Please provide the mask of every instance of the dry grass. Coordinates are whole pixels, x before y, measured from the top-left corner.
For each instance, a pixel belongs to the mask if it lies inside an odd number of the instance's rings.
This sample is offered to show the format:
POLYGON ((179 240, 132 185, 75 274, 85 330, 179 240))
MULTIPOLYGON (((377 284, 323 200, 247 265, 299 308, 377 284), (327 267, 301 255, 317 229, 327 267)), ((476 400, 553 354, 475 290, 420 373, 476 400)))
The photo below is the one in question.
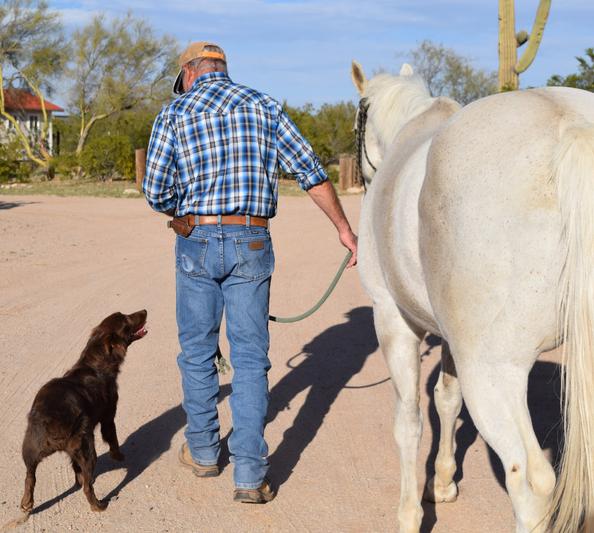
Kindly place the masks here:
MULTIPOLYGON (((37 182, 8 184, 0 185, 0 195, 49 195, 67 197, 87 196, 96 197, 130 197, 143 198, 142 194, 124 193, 130 189, 136 190, 135 182, 129 181, 119 181, 105 182, 78 180, 70 180, 66 181, 54 180, 37 182)), ((299 196, 305 194, 293 180, 281 180, 279 186, 279 194, 285 196, 299 196)))

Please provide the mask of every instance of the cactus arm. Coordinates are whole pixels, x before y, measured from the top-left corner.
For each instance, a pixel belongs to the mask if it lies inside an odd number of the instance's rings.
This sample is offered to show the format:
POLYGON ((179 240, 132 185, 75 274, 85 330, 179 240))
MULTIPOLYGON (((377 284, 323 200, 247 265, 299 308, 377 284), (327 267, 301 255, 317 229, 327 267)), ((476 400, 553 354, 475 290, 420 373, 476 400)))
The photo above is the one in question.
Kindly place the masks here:
POLYGON ((529 38, 528 33, 524 30, 520 30, 516 35, 516 40, 517 46, 518 48, 525 44, 528 40, 529 38))
POLYGON ((530 66, 534 59, 540 44, 549 13, 550 10, 551 0, 540 0, 534 24, 529 38, 527 47, 524 53, 516 64, 514 69, 518 73, 522 73, 530 66))

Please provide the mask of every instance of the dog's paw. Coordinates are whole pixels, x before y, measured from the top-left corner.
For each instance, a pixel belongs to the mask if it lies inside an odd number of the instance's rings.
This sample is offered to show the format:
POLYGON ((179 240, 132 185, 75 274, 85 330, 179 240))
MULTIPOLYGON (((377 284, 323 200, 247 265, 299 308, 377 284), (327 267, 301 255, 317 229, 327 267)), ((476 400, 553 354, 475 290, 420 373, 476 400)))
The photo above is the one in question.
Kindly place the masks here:
POLYGON ((33 508, 33 502, 31 501, 27 502, 23 501, 20 506, 21 511, 26 514, 30 514, 33 508))
POLYGON ((118 450, 119 451, 110 451, 110 456, 113 460, 121 462, 125 460, 125 456, 122 452, 118 450))
POLYGON ((99 512, 105 511, 108 506, 108 502, 106 501, 100 501, 98 500, 96 504, 92 504, 91 507, 92 511, 99 512))

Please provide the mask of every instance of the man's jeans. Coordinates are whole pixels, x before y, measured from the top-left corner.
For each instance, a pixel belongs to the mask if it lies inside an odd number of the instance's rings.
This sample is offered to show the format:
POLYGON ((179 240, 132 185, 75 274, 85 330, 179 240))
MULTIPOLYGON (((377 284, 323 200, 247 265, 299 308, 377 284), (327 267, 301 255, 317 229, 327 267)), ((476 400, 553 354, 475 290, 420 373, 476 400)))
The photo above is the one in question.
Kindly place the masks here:
POLYGON ((230 399, 233 421, 233 431, 229 439, 229 448, 234 464, 234 481, 237 488, 256 488, 260 486, 268 468, 268 448, 263 436, 268 404, 269 337, 268 325, 270 281, 274 266, 274 256, 269 231, 252 225, 197 225, 188 238, 177 236, 176 247, 176 279, 177 319, 181 352, 178 357, 184 396, 183 406, 187 416, 186 438, 194 460, 204 465, 217 464, 220 449, 217 403, 219 388, 215 359, 223 310, 225 309, 227 332, 231 352, 230 357, 233 369, 232 392, 230 399))

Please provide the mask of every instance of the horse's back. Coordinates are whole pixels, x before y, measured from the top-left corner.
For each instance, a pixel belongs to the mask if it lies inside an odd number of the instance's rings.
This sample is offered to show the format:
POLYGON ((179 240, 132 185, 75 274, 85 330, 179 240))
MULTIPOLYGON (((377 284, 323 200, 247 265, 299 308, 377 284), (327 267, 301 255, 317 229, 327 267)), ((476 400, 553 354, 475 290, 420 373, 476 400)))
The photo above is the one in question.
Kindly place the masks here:
POLYGON ((553 156, 565 122, 593 121, 594 97, 582 91, 540 89, 496 95, 480 100, 462 109, 435 135, 428 158, 427 171, 420 197, 420 247, 425 278, 436 320, 445 337, 460 338, 460 332, 471 346, 490 341, 489 335, 505 329, 510 343, 518 343, 518 337, 537 350, 553 348, 556 335, 556 288, 562 262, 559 246, 562 230, 555 184, 552 178, 553 156))

